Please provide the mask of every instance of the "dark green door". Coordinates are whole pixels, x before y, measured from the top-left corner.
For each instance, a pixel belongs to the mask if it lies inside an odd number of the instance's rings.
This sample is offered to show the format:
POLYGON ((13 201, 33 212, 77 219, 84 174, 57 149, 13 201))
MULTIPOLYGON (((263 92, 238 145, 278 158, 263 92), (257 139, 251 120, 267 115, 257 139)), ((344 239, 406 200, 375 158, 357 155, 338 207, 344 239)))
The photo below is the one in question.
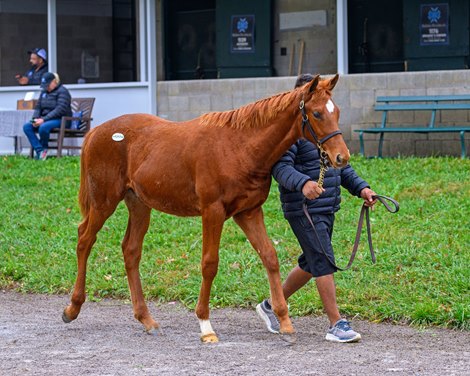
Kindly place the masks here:
POLYGON ((469 32, 470 21, 469 8, 469 0, 426 1, 413 0, 404 2, 404 52, 408 70, 412 71, 431 70, 468 69, 469 65, 469 32))
POLYGON ((400 71, 404 70, 403 43, 403 0, 348 0, 349 70, 352 73, 379 72, 387 72, 400 71))
POLYGON ((209 78, 216 78, 215 43, 215 0, 202 0, 194 1, 180 0, 176 1, 172 0, 166 0, 164 12, 165 16, 166 56, 165 63, 166 79, 171 80, 183 80, 209 78))
POLYGON ((216 5, 217 47, 217 65, 219 78, 242 77, 251 77, 272 76, 271 50, 271 22, 272 18, 271 7, 271 0, 239 0, 233 1, 217 0, 216 5))

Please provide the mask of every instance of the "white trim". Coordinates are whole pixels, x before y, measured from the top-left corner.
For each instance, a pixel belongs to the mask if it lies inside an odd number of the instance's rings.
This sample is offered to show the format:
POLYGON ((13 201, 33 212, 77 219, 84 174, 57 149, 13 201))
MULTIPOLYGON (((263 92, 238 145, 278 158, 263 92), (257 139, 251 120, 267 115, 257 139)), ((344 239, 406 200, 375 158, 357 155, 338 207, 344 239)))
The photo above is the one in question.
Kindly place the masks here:
POLYGON ((147 24, 146 13, 146 0, 139 0, 139 45, 140 67, 140 81, 147 81, 147 35, 146 28, 147 24))
POLYGON ((347 8, 347 0, 336 0, 337 28, 337 72, 340 74, 347 74, 349 69, 348 68, 348 31, 347 8))
POLYGON ((156 43, 155 39, 156 35, 156 7, 155 0, 147 0, 147 22, 146 20, 147 28, 147 63, 148 85, 148 113, 155 115, 157 114, 157 66, 156 43))
MULTIPOLYGON (((130 82, 103 83, 72 84, 67 83, 65 85, 67 89, 98 89, 121 88, 133 88, 148 87, 148 82, 135 82, 130 82)), ((39 85, 37 86, 0 86, 0 92, 19 92, 40 91, 39 85)))
POLYGON ((56 55, 57 47, 57 38, 56 15, 56 0, 48 0, 47 5, 47 16, 48 50, 48 69, 53 72, 57 72, 57 53, 56 55))

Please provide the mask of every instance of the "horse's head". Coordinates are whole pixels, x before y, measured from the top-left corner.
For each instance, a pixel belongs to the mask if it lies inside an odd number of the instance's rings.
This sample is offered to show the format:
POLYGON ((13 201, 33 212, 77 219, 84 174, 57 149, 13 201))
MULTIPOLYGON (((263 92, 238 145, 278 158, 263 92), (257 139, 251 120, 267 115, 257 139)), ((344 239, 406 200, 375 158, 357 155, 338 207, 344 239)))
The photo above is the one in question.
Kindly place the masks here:
POLYGON ((338 125, 340 110, 331 99, 332 91, 340 77, 336 74, 332 79, 321 80, 318 74, 314 79, 300 88, 301 96, 299 107, 302 114, 302 135, 325 151, 331 165, 336 168, 344 167, 348 163, 350 156, 349 151, 345 143, 338 125))

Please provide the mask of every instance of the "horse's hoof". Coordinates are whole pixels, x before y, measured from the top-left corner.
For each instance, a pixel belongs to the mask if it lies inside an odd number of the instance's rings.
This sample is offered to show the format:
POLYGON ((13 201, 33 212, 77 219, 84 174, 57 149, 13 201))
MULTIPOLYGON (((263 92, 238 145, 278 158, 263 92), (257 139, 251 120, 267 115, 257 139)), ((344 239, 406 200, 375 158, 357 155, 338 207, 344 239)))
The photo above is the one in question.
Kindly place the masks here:
POLYGON ((291 345, 296 343, 297 339, 297 336, 295 332, 293 333, 280 333, 280 338, 287 343, 291 345))
POLYGON ((147 330, 146 328, 145 332, 149 335, 154 336, 162 336, 163 334, 163 332, 161 328, 159 327, 153 327, 147 330))
POLYGON ((202 334, 200 338, 203 343, 217 343, 219 342, 218 338, 215 333, 209 333, 204 335, 203 336, 202 334))
POLYGON ((66 314, 65 310, 64 310, 62 315, 62 319, 64 323, 69 323, 73 321, 73 320, 69 318, 66 314))

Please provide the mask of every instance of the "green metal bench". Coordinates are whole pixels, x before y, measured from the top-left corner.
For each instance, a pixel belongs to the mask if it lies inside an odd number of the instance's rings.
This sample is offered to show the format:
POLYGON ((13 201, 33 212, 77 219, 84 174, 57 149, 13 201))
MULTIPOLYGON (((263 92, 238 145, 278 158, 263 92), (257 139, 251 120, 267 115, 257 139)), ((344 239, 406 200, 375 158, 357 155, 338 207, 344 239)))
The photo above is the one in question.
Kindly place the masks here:
POLYGON ((470 132, 470 125, 456 126, 435 126, 436 112, 443 110, 470 110, 470 95, 432 95, 430 96, 381 96, 377 97, 377 103, 374 108, 375 111, 383 111, 382 116, 382 121, 380 127, 365 129, 358 129, 354 131, 359 133, 360 147, 360 152, 364 157, 364 141, 363 137, 364 133, 379 134, 378 157, 382 158, 382 150, 385 133, 460 133, 461 153, 462 158, 466 158, 465 137, 465 132, 470 132), (431 117, 428 126, 392 127, 386 127, 388 111, 431 111, 431 117))

